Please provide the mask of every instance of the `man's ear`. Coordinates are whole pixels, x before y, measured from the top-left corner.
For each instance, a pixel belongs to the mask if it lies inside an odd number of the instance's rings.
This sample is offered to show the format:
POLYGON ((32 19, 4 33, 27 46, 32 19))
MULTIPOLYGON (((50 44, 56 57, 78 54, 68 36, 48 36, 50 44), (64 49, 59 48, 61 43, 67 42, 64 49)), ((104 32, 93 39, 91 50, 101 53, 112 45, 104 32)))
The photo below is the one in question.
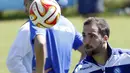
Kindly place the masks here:
POLYGON ((106 35, 104 35, 104 41, 108 41, 108 36, 106 35))

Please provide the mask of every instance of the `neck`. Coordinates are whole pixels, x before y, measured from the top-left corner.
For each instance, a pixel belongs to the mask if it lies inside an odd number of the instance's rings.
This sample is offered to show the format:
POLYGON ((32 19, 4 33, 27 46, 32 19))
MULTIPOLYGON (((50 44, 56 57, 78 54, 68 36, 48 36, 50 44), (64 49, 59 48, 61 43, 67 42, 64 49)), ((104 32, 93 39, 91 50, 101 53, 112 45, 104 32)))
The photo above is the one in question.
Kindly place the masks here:
POLYGON ((105 44, 103 49, 101 50, 103 51, 99 51, 101 52, 92 56, 97 63, 101 65, 105 65, 106 62, 108 58, 107 45, 108 44, 105 44))

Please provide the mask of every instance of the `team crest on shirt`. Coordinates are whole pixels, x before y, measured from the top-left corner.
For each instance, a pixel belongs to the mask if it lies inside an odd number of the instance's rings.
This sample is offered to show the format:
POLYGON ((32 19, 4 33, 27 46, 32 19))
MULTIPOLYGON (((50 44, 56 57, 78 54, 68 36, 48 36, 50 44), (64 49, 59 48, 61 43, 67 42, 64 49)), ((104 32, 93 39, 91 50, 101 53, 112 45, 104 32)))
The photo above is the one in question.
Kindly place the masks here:
POLYGON ((117 68, 114 69, 114 73, 121 73, 121 69, 117 67, 117 68))
POLYGON ((81 67, 80 70, 84 70, 87 69, 92 68, 92 65, 90 64, 83 64, 85 65, 81 67))
POLYGON ((83 64, 85 65, 80 64, 82 65, 78 65, 74 72, 75 73, 82 71, 86 71, 84 70, 88 69, 92 68, 92 65, 88 64, 83 64))

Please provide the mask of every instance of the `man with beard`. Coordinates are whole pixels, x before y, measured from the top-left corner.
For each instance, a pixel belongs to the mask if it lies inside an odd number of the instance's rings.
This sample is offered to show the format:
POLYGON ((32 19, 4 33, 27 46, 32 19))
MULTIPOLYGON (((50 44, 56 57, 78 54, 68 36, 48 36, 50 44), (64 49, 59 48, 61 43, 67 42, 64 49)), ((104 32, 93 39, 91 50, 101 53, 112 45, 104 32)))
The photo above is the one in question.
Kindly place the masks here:
POLYGON ((118 48, 115 49, 111 47, 110 46, 108 43, 109 36, 110 32, 110 29, 108 23, 103 19, 101 18, 92 17, 88 18, 84 23, 83 30, 83 42, 85 51, 87 55, 87 57, 82 60, 76 67, 74 71, 74 73, 130 73, 130 50, 125 50, 118 48))

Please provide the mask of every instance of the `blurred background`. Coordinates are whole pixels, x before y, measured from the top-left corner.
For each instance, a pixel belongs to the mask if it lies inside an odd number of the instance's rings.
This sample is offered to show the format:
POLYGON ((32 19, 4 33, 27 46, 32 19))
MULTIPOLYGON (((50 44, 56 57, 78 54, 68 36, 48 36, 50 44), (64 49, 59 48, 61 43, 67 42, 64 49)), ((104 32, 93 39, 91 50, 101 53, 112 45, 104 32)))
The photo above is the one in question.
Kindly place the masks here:
MULTIPOLYGON (((110 36, 109 41, 112 47, 116 47, 127 48, 125 49, 130 48, 130 44, 129 46, 130 40, 130 33, 129 35, 130 27, 130 0, 57 0, 57 1, 61 6, 62 11, 62 15, 63 15, 69 19, 75 26, 78 31, 82 32, 82 25, 84 20, 88 17, 93 16, 102 17, 106 19, 106 20, 110 25, 111 32, 110 36)), ((23 0, 0 0, 0 73, 9 73, 9 72, 6 66, 6 60, 9 50, 10 46, 11 46, 21 25, 22 25, 28 20, 28 16, 25 14, 24 9, 23 0)), ((78 52, 74 52, 73 50, 72 59, 72 63, 70 71, 70 73, 72 73, 73 70, 75 66, 79 59, 80 54, 78 52)))

